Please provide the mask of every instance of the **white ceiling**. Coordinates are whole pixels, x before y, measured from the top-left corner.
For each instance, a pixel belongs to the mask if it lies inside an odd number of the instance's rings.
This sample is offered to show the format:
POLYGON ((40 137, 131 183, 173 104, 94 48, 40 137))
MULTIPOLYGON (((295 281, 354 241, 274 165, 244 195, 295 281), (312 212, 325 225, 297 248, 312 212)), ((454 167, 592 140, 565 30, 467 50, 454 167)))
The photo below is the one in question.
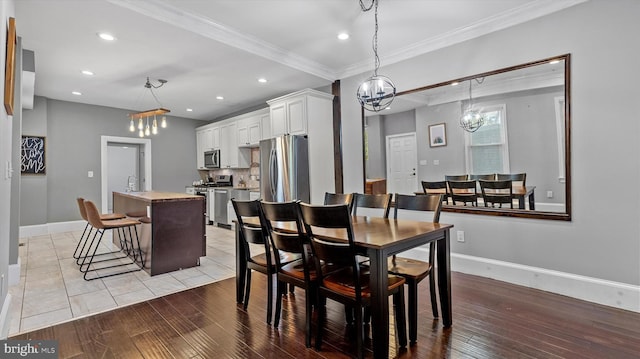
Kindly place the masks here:
MULTIPOLYGON (((35 51, 35 94, 50 98, 140 111, 158 107, 143 86, 147 76, 157 85, 157 79, 169 80, 165 86, 155 91, 163 107, 171 109, 171 115, 202 120, 210 120, 253 106, 263 104, 265 100, 304 88, 327 86, 335 80, 370 71, 373 67, 372 39, 374 28, 374 11, 362 12, 358 0, 16 0, 15 5, 17 34, 22 38, 23 48, 35 51), (115 35, 118 40, 108 43, 98 38, 97 33, 103 31, 115 35), (344 31, 351 35, 347 41, 337 40, 337 34, 344 31), (96 74, 90 77, 80 73, 87 68, 96 74), (260 76, 269 80, 266 84, 257 83, 260 76), (72 95, 71 91, 80 91, 82 96, 72 95), (216 100, 216 96, 224 96, 224 101, 216 100)), ((586 0, 380 0, 378 46, 382 66, 476 37, 561 10, 586 0)))

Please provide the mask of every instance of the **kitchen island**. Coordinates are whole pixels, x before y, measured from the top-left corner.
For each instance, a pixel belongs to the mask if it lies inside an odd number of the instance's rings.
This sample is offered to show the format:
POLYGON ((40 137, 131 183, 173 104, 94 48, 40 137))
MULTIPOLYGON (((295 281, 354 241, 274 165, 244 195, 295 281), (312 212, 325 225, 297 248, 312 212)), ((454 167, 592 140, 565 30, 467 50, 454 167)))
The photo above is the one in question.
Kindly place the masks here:
MULTIPOLYGON (((113 192, 113 209, 115 213, 123 213, 131 218, 138 219, 142 224, 138 226, 138 232, 141 249, 144 255, 144 270, 152 276, 181 269, 197 266, 200 262, 200 257, 206 255, 205 227, 205 197, 183 193, 175 193, 150 191, 148 192, 113 192)), ((119 239, 114 237, 114 244, 119 245, 119 239)))

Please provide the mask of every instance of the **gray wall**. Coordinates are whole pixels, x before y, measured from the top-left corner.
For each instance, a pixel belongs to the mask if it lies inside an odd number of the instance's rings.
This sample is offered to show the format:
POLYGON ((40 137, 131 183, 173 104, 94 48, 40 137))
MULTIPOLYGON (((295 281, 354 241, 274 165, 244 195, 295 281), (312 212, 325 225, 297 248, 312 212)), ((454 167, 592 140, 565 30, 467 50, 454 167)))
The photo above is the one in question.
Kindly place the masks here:
MULTIPOLYGON (((47 175, 36 178, 23 177, 21 202, 22 206, 22 225, 60 222, 80 219, 75 198, 80 196, 95 201, 100 209, 101 203, 101 136, 137 137, 128 130, 127 110, 40 98, 36 98, 36 103, 33 110, 24 110, 24 133, 29 134, 33 131, 46 136, 47 175), (88 171, 94 171, 94 178, 87 178, 88 171), (45 213, 38 207, 46 207, 45 213), (33 192, 38 193, 38 197, 34 197, 33 192)), ((199 177, 196 164, 195 128, 203 122, 182 118, 168 117, 168 128, 159 130, 159 134, 151 137, 153 190, 177 192, 184 192, 184 187, 199 177)))
MULTIPOLYGON (((598 190, 615 175, 629 183, 640 183, 640 122, 637 118, 637 100, 640 96, 640 90, 633 78, 640 60, 640 48, 633 45, 634 34, 640 33, 640 22, 636 21, 640 10, 640 2, 633 0, 593 0, 535 20, 391 65, 386 65, 383 57, 380 72, 391 78, 401 91, 571 52, 572 176, 572 222, 567 222, 449 213, 442 213, 441 222, 454 224, 454 230, 465 230, 465 243, 451 242, 451 252, 636 285, 640 285, 640 187, 630 185, 623 201, 614 201, 611 192, 598 190)), ((356 99, 348 97, 370 73, 364 73, 341 81, 343 138, 352 139, 344 144, 345 192, 363 191, 362 152, 360 109, 356 99)), ((456 134, 456 129, 448 127, 448 135, 456 134)))

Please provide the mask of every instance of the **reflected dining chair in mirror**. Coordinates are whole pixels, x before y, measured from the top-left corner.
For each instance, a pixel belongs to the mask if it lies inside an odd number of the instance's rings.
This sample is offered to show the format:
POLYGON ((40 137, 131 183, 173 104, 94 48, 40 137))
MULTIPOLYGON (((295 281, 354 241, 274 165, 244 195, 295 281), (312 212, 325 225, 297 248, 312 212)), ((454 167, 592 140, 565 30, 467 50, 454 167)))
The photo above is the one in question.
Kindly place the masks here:
POLYGON ((283 297, 287 292, 287 284, 304 289, 305 307, 305 345, 311 348, 311 324, 312 304, 316 297, 317 280, 315 265, 311 258, 311 251, 305 246, 306 240, 297 202, 266 202, 261 202, 263 219, 263 225, 266 229, 273 248, 276 265, 277 290, 275 315, 272 326, 277 327, 280 321, 280 316, 282 312, 282 303, 283 297), (283 263, 280 258, 299 256, 299 259, 289 263, 283 263), (281 229, 282 225, 289 223, 295 231, 281 229))
MULTIPOLYGON (((231 199, 232 204, 237 217, 237 225, 240 229, 239 234, 243 249, 243 256, 246 263, 246 269, 245 273, 237 273, 236 275, 245 275, 245 292, 243 306, 244 310, 247 310, 249 299, 251 284, 251 274, 253 270, 267 275, 267 323, 271 325, 273 296, 273 275, 276 271, 275 260, 267 238, 266 230, 260 225, 261 209, 259 200, 247 201, 243 201, 231 199), (252 254, 252 245, 258 245, 264 249, 264 253, 252 254), (246 223, 247 220, 252 220, 252 223, 246 223)), ((299 256, 288 256, 280 260, 286 264, 299 258, 299 256)))
POLYGON ((464 180, 458 181, 452 180, 448 180, 447 182, 449 189, 449 194, 452 200, 453 205, 457 205, 458 202, 462 202, 465 207, 470 202, 473 206, 477 206, 477 186, 475 180, 464 180))
POLYGON ((367 194, 355 193, 354 196, 353 215, 356 216, 358 209, 362 208, 377 209, 382 210, 379 217, 388 218, 392 199, 392 194, 367 194))
POLYGON ((464 175, 445 175, 445 181, 462 181, 469 180, 469 176, 466 174, 462 174, 464 175))
MULTIPOLYGON (((355 316, 357 358, 363 358, 364 336, 363 309, 371 304, 370 276, 367 270, 361 267, 356 255, 356 248, 352 224, 352 218, 347 205, 317 206, 299 203, 305 230, 310 240, 316 265, 316 270, 318 277, 318 303, 323 303, 327 298, 354 308, 355 316), (329 241, 316 233, 323 228, 342 230, 346 232, 347 242, 329 241)), ((398 333, 398 342, 401 348, 406 346, 406 329, 403 285, 406 280, 402 277, 389 274, 387 291, 388 295, 392 295, 395 309, 396 326, 398 333)), ((317 318, 316 349, 320 350, 322 342, 322 336, 325 329, 325 309, 324 305, 319 305, 317 318)))
POLYGON ((351 212, 353 207, 354 201, 354 193, 341 194, 343 193, 335 193, 325 192, 324 201, 324 205, 347 204, 349 208, 351 212))
MULTIPOLYGON (((429 243, 429 253, 428 262, 414 259, 405 258, 394 255, 389 259, 388 268, 389 273, 397 275, 405 278, 408 289, 408 307, 409 339, 412 344, 417 341, 418 293, 418 283, 428 276, 429 278, 429 287, 432 312, 434 318, 438 318, 438 312, 435 279, 433 271, 433 265, 435 258, 435 242, 429 243)), ((443 202, 441 198, 445 195, 433 194, 419 195, 415 196, 411 195, 404 195, 395 193, 395 200, 394 219, 398 219, 398 212, 406 210, 411 211, 423 211, 429 214, 422 219, 424 220, 431 221, 438 224, 443 202)))
POLYGON ((488 180, 486 181, 495 180, 496 178, 496 174, 482 174, 478 175, 476 174, 472 174, 468 176, 470 180, 488 180))
POLYGON ((448 204, 448 196, 447 185, 446 181, 421 181, 422 188, 425 194, 442 194, 443 203, 448 204))
POLYGON ((496 180, 504 181, 505 180, 511 180, 515 186, 521 186, 526 187, 526 173, 515 173, 513 174, 497 174, 496 176, 496 180))
POLYGON ((501 209, 503 204, 509 204, 510 208, 514 208, 513 203, 514 197, 512 187, 512 180, 501 180, 491 181, 479 180, 481 190, 481 194, 485 207, 489 206, 490 203, 493 208, 497 203, 501 209))

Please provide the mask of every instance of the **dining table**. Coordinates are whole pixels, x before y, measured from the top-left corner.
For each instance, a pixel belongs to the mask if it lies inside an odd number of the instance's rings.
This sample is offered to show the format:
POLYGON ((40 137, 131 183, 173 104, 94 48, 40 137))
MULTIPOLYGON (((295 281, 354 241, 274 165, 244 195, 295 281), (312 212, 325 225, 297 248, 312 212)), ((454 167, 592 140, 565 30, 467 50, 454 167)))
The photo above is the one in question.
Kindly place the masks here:
MULTIPOLYGON (((452 325, 450 258, 450 230, 454 225, 448 224, 365 216, 353 216, 352 221, 354 240, 357 252, 370 258, 371 321, 372 325, 372 342, 374 358, 389 358, 389 305, 387 289, 388 285, 388 257, 435 241, 436 245, 436 256, 435 271, 437 276, 438 294, 440 302, 442 325, 447 328, 452 325)), ((244 287, 244 276, 240 274, 246 270, 246 260, 242 257, 244 253, 240 240, 238 227, 236 229, 236 288, 237 302, 241 303, 243 299, 244 287)), ((334 240, 348 242, 346 231, 340 229, 318 228, 313 231, 315 235, 334 240)), ((295 225, 291 223, 282 223, 275 225, 285 230, 295 230, 295 225)))

